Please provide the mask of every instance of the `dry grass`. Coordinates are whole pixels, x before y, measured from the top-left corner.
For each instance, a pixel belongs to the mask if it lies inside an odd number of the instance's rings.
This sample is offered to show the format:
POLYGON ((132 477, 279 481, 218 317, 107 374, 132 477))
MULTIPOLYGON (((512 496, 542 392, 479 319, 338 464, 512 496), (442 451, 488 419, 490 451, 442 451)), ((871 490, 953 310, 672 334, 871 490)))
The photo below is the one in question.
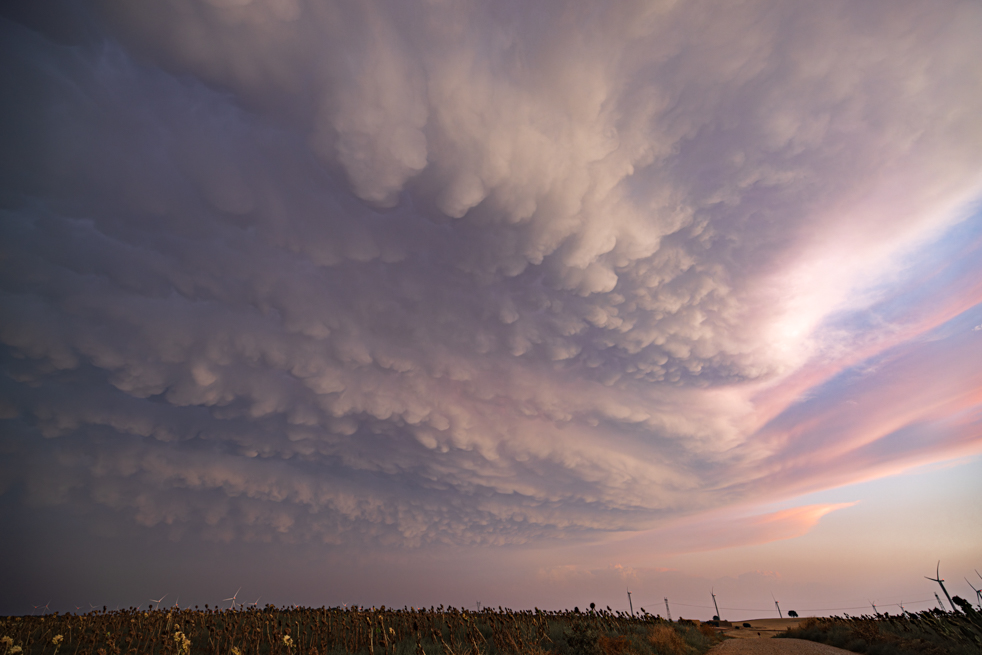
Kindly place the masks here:
POLYGON ((81 655, 274 655, 525 655, 698 655, 718 641, 714 630, 690 621, 671 623, 651 615, 635 616, 613 611, 569 612, 490 610, 475 612, 452 608, 423 609, 311 608, 281 609, 269 606, 246 611, 184 610, 143 611, 133 608, 121 611, 23 617, 0 617, 0 655, 81 655))
POLYGON ((978 655, 982 650, 982 614, 965 601, 956 596, 954 600, 961 608, 961 612, 946 612, 931 610, 915 614, 907 613, 900 615, 879 614, 875 616, 822 618, 804 620, 798 628, 787 631, 783 636, 811 640, 870 655, 978 655))
POLYGON ((715 627, 711 625, 706 623, 701 623, 698 628, 699 630, 705 637, 713 639, 717 639, 719 634, 715 627))
POLYGON ((648 641, 650 645, 657 649, 657 652, 663 655, 684 655, 687 651, 686 644, 682 637, 677 630, 670 626, 666 625, 656 625, 649 629, 648 636, 648 641))
POLYGON ((605 655, 621 655, 626 653, 630 653, 630 642, 626 636, 622 635, 614 635, 610 636, 602 635, 598 639, 601 652, 605 655))

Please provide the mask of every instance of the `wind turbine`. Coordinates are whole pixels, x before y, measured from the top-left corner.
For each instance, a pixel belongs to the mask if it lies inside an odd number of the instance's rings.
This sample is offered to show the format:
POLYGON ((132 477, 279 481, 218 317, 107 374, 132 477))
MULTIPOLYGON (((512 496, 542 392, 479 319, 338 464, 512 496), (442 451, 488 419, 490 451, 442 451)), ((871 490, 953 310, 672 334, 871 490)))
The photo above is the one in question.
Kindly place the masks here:
POLYGON ((152 602, 157 603, 157 608, 159 611, 160 605, 160 604, 165 597, 166 599, 167 594, 161 597, 161 599, 154 600, 156 599, 148 599, 152 602))
POLYGON ((262 596, 256 598, 258 599, 254 602, 250 604, 247 604, 252 606, 258 609, 258 602, 261 597, 262 596))
MULTIPOLYGON (((939 560, 936 571, 936 578, 930 578, 925 575, 925 578, 939 583, 943 591, 946 595, 953 611, 955 610, 955 605, 943 584, 944 580, 940 579, 939 570, 940 564, 939 560)), ((942 607, 943 610, 943 604, 942 607)))
POLYGON ((879 613, 874 602, 870 600, 870 603, 873 609, 874 609, 874 613, 875 615, 879 615, 879 613))
POLYGON ((778 601, 776 601, 776 597, 775 599, 772 592, 771 594, 773 599, 776 607, 779 614, 779 618, 783 619, 783 615, 781 612, 778 601))
POLYGON ((629 600, 629 605, 632 617, 634 616, 633 607, 633 603, 631 597, 631 593, 628 588, 627 593, 629 600))
POLYGON ((671 622, 671 617, 668 600, 667 597, 664 600, 665 602, 668 621, 671 622))
POLYGON ((223 603, 225 601, 231 601, 232 603, 231 608, 229 609, 234 609, 236 604, 237 595, 241 589, 241 587, 240 587, 233 596, 234 597, 223 599, 223 603))
POLYGON ((977 595, 977 602, 981 610, 982 608, 982 590, 974 588, 970 581, 966 578, 965 579, 966 581, 973 590, 977 595))
POLYGON ((718 607, 716 600, 716 598, 714 592, 714 588, 712 588, 711 591, 712 599, 713 597, 714 606, 716 609, 716 616, 717 620, 722 620, 718 607))

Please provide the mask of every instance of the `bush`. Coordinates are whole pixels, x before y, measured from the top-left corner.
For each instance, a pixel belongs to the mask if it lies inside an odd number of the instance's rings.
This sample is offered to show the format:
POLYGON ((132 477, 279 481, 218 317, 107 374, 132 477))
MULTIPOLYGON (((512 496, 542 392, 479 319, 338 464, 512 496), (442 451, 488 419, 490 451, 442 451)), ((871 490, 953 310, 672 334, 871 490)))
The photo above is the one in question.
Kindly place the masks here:
POLYGON ((575 622, 572 626, 566 640, 571 655, 602 655, 600 643, 600 634, 594 625, 583 622, 575 622))

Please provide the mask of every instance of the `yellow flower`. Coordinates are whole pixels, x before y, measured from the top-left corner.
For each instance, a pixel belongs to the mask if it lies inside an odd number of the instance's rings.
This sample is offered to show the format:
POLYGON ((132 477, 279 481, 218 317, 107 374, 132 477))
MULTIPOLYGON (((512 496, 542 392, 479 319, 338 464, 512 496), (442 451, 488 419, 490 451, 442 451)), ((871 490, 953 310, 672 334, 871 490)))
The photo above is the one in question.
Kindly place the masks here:
POLYGON ((12 655, 23 652, 22 651, 22 647, 19 645, 17 645, 12 647, 8 652, 12 655))
POLYGON ((290 648, 293 646, 293 642, 291 637, 288 635, 284 635, 282 639, 283 644, 290 648))
POLYGON ((179 648, 181 652, 186 654, 190 653, 191 643, 190 639, 184 635, 181 631, 177 630, 174 634, 173 637, 179 648))
POLYGON ((58 646, 62 643, 63 639, 63 635, 60 635, 60 634, 53 637, 52 642, 53 645, 58 646))
POLYGON ((3 636, 5 637, 0 638, 0 643, 4 644, 7 648, 10 648, 13 644, 13 640, 12 638, 8 636, 3 636))
POLYGON ((233 647, 231 651, 232 653, 232 655, 241 655, 241 652, 239 648, 237 647, 233 647))

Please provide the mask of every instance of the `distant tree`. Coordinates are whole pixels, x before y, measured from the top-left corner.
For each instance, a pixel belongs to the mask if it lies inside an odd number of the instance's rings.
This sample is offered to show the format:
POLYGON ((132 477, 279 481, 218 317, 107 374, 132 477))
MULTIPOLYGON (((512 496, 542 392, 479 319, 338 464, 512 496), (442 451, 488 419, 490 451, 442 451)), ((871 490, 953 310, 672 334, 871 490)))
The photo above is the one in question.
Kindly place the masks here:
POLYGON ((714 615, 713 618, 714 621, 718 621, 720 620, 718 615, 714 615))
POLYGON ((788 616, 791 618, 797 618, 798 616, 797 612, 793 610, 792 610, 788 612, 788 616))

